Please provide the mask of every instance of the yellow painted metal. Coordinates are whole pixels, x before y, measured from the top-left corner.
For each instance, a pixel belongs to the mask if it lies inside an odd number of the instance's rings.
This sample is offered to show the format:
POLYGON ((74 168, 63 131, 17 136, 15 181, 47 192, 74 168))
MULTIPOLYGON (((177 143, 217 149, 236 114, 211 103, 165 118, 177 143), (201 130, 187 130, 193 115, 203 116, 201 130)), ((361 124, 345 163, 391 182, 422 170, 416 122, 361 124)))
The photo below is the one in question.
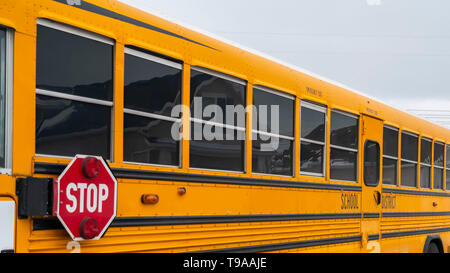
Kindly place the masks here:
MULTIPOLYGON (((326 160, 330 163, 330 110, 337 109, 362 116, 364 134, 360 133, 361 153, 364 138, 377 139, 382 147, 383 123, 450 144, 450 131, 353 92, 253 54, 115 1, 109 0, 87 0, 86 2, 190 39, 208 47, 83 10, 51 0, 0 0, 0 24, 15 30, 14 44, 13 155, 13 175, 0 175, 0 196, 8 196, 17 201, 15 190, 16 178, 25 176, 48 177, 48 175, 34 174, 34 162, 68 164, 71 159, 35 156, 35 140, 36 26, 37 18, 45 18, 70 25, 114 39, 115 43, 113 149, 112 168, 157 171, 181 174, 203 174, 237 178, 270 179, 295 183, 306 182, 318 185, 343 185, 360 187, 361 191, 338 191, 329 189, 238 185, 134 179, 119 179, 118 217, 249 215, 280 215, 389 213, 426 212, 431 216, 383 217, 379 220, 359 218, 246 222, 231 223, 148 226, 111 227, 100 241, 81 242, 81 252, 180 252, 287 243, 338 238, 357 238, 348 242, 288 249, 283 252, 422 252, 428 233, 381 238, 377 247, 369 236, 425 230, 447 229, 439 233, 446 252, 450 243, 450 214, 449 196, 436 196, 437 193, 450 193, 450 189, 443 190, 431 190, 383 185, 383 189, 398 189, 430 194, 383 193, 383 198, 395 201, 395 205, 381 209, 373 204, 373 188, 366 187, 361 178, 363 174, 361 163, 357 182, 330 181, 330 166, 326 164, 326 177, 299 176, 299 130, 300 99, 313 101, 327 106, 327 131, 326 160), (247 95, 248 105, 252 99, 252 85, 261 85, 294 95, 296 99, 295 177, 264 176, 251 173, 251 141, 246 142, 246 170, 243 174, 189 169, 189 116, 184 114, 182 119, 184 138, 181 145, 182 157, 180 168, 129 164, 123 162, 123 119, 124 49, 126 45, 139 47, 183 61, 183 105, 190 107, 190 66, 201 66, 240 78, 248 82, 247 95), (144 205, 139 201, 142 193, 157 193, 161 200, 157 205, 144 205), (358 198, 360 207, 349 209, 342 205, 342 200, 352 195, 358 198), (186 187, 187 193, 181 196, 177 192, 178 187, 186 187)), ((17 219, 16 252, 69 252, 73 250, 69 237, 64 230, 34 230, 33 219, 17 219)), ((251 113, 247 113, 247 138, 251 135, 251 113)))

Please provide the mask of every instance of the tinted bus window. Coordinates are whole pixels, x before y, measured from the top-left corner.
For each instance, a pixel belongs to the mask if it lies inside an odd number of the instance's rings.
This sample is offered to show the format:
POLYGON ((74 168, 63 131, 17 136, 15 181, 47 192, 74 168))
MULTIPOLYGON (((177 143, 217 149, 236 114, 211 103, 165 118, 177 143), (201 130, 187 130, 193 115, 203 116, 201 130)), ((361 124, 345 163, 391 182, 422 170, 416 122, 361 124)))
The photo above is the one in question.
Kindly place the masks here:
POLYGON ((0 168, 6 168, 6 159, 5 161, 6 153, 5 145, 6 139, 6 118, 5 120, 6 112, 6 75, 7 75, 6 71, 7 67, 6 62, 7 64, 6 49, 6 30, 0 28, 0 168))
POLYGON ((401 146, 402 150, 401 151, 401 185, 404 186, 415 187, 417 186, 418 150, 418 136, 408 133, 402 132, 401 146))
POLYGON ((421 155, 420 176, 421 178, 420 182, 420 186, 423 188, 431 188, 431 174, 432 152, 432 140, 424 138, 422 138, 421 141, 421 155))
POLYGON ((190 152, 189 159, 191 168, 244 172, 245 132, 245 110, 240 112, 232 112, 233 119, 227 119, 227 112, 230 111, 230 106, 234 110, 240 108, 243 110, 246 106, 246 84, 244 81, 216 72, 200 68, 191 68, 191 131, 190 152), (212 111, 210 116, 204 115, 208 109, 212 111))
POLYGON ((447 171, 446 172, 446 190, 450 190, 450 146, 448 145, 447 144, 446 153, 446 167, 447 171))
POLYGON ((37 79, 36 87, 39 89, 49 90, 74 95, 102 100, 112 101, 113 97, 113 46, 105 43, 41 25, 38 25, 37 34, 37 79))
POLYGON ((113 41, 95 34, 56 23, 51 23, 41 20, 37 28, 36 95, 36 153, 42 155, 72 156, 79 154, 99 155, 109 159, 111 155, 111 125, 113 90, 113 41), (48 28, 47 24, 53 26, 48 28))
POLYGON ((383 184, 390 185, 397 185, 398 177, 397 173, 398 167, 398 130, 388 127, 384 127, 383 132, 383 184))
POLYGON ((131 163, 143 163, 159 165, 180 166, 180 137, 178 133, 181 126, 181 112, 171 114, 174 107, 181 104, 182 68, 181 64, 157 57, 135 49, 125 48, 125 75, 124 98, 125 113, 124 124, 124 161, 131 163))
POLYGON ((380 147, 378 143, 371 141, 367 141, 365 145, 364 156, 364 181, 367 186, 376 186, 379 184, 380 170, 380 147))
POLYGON ((300 149, 300 173, 306 175, 310 175, 325 176, 325 165, 324 167, 326 146, 325 140, 326 126, 326 114, 327 108, 302 101, 301 106, 300 126, 301 130, 300 149))
POLYGON ((433 188, 436 189, 444 189, 444 170, 445 172, 444 166, 445 162, 444 160, 445 146, 443 143, 435 142, 434 145, 434 181, 433 188))
POLYGON ((295 106, 295 101, 294 97, 283 93, 279 91, 267 89, 262 87, 254 87, 253 92, 253 103, 254 107, 253 112, 252 165, 252 172, 256 173, 289 176, 293 175, 294 136, 295 106))
POLYGON ((352 181, 356 182, 358 178, 357 166, 358 156, 358 125, 359 119, 355 116, 338 112, 332 111, 331 116, 331 139, 330 174, 331 179, 346 181, 352 181))

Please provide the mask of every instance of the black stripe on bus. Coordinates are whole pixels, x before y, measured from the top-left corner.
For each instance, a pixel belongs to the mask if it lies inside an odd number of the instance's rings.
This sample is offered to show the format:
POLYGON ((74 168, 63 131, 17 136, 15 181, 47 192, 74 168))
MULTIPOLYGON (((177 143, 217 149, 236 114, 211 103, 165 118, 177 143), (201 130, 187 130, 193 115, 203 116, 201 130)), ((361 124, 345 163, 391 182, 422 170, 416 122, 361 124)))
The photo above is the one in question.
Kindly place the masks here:
MULTIPOLYGON (((230 223, 258 222, 281 221, 317 220, 344 219, 356 219, 361 218, 361 213, 324 213, 322 214, 281 214, 259 215, 223 215, 201 216, 167 216, 145 217, 118 217, 114 219, 110 226, 113 227, 126 227, 149 226, 174 225, 205 224, 230 223)), ((33 219, 33 230, 42 230, 63 229, 62 225, 57 218, 50 219, 33 219)))
MULTIPOLYGON (((292 181, 265 179, 260 179, 240 177, 206 175, 168 172, 164 172, 140 170, 113 168, 111 168, 113 175, 117 178, 137 179, 148 180, 158 180, 184 182, 222 184, 227 184, 253 186, 281 187, 288 188, 319 189, 326 190, 349 191, 362 191, 362 187, 358 186, 337 184, 315 183, 308 182, 292 181)), ((66 166, 65 164, 45 163, 35 162, 34 167, 34 173, 58 175, 62 173, 66 166)))
POLYGON ((431 234, 435 233, 450 232, 450 227, 446 227, 448 228, 440 228, 432 229, 420 230, 404 231, 396 232, 382 233, 382 238, 387 238, 400 237, 418 235, 431 234))
POLYGON ((380 218, 380 213, 363 213, 363 218, 380 218))
POLYGON ((450 193, 440 192, 420 191, 411 190, 401 189, 383 188, 383 193, 389 193, 394 194, 392 193, 403 194, 412 195, 431 196, 435 196, 450 197, 450 193))
MULTIPOLYGON (((205 224, 226 223, 262 222, 277 221, 321 220, 344 219, 354 219, 361 218, 361 213, 324 213, 320 214, 277 214, 255 215, 223 215, 201 216, 168 216, 146 217, 116 217, 110 226, 115 227, 125 227, 148 226, 171 225, 205 224)), ((450 215, 450 212, 395 212, 391 213, 383 213, 381 217, 413 217, 436 216, 445 216, 450 215)), ((55 217, 48 219, 34 219, 33 224, 33 230, 40 230, 63 229, 63 227, 55 217)), ((376 213, 364 213, 363 218, 379 218, 380 214, 376 213)))
POLYGON ((417 217, 436 216, 448 216, 450 215, 450 211, 446 211, 444 212, 383 212, 382 215, 384 217, 417 217))
MULTIPOLYGON (((211 252, 214 253, 245 253, 264 252, 284 250, 301 248, 308 247, 329 245, 352 242, 356 242, 361 240, 361 236, 347 236, 347 237, 313 240, 300 241, 283 243, 251 246, 240 247, 219 249, 200 251, 198 252, 205 253, 211 252)), ((412 231, 395 232, 387 233, 382 234, 381 238, 388 238, 408 236, 429 234, 445 232, 449 232, 450 228, 439 228, 437 229, 432 229, 412 231)), ((373 234, 368 236, 370 240, 379 240, 379 234, 373 234)))
MULTIPOLYGON (((284 250, 301 248, 308 247, 330 245, 343 243, 356 242, 361 240, 361 236, 348 236, 345 237, 325 239, 311 240, 291 242, 284 243, 250 246, 230 248, 207 250, 198 252, 202 253, 243 253, 266 252, 284 250)), ((449 232, 450 228, 438 228, 436 229, 432 229, 409 231, 383 233, 381 238, 388 238, 418 235, 432 234, 436 233, 449 232)), ((378 234, 373 234, 368 236, 369 240, 377 240, 380 238, 378 234)))
POLYGON ((85 1, 81 0, 79 5, 77 4, 69 4, 67 0, 52 0, 54 1, 63 4, 71 6, 90 12, 103 16, 105 16, 117 20, 137 26, 161 33, 167 35, 187 41, 192 43, 212 49, 217 51, 217 49, 211 47, 177 34, 160 28, 126 16, 120 14, 98 6, 85 1))
POLYGON ((247 253, 266 252, 293 249, 309 247, 329 245, 345 243, 354 242, 358 242, 361 240, 361 236, 359 235, 357 236, 349 236, 337 238, 328 238, 324 239, 308 240, 292 242, 280 243, 270 244, 251 246, 239 247, 219 249, 207 250, 195 252, 193 253, 247 253))

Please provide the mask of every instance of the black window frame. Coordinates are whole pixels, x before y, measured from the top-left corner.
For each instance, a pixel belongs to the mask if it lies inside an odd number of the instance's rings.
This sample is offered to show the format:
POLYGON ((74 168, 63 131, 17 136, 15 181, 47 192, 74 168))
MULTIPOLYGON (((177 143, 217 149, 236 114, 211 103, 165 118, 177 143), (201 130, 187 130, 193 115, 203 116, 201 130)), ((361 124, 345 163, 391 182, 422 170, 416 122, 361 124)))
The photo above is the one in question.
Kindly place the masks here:
MULTIPOLYGON (((157 54, 159 55, 153 54, 144 49, 139 48, 132 46, 125 46, 125 57, 128 55, 161 65, 168 66, 172 68, 180 70, 181 74, 180 83, 180 99, 179 104, 182 105, 183 87, 183 65, 181 61, 177 62, 173 59, 168 57, 163 59, 163 55, 157 54)), ((139 110, 127 107, 124 102, 124 129, 125 127, 125 120, 126 115, 165 122, 171 122, 172 124, 179 123, 178 128, 182 129, 182 114, 178 117, 173 117, 168 114, 161 113, 157 114, 149 110, 139 109, 139 110)), ((175 168, 181 168, 182 162, 182 158, 181 135, 180 138, 176 140, 178 152, 177 164, 163 164, 148 162, 144 162, 125 160, 125 144, 123 147, 124 163, 129 164, 133 164, 153 166, 159 166, 175 168)), ((123 133, 123 137, 125 140, 125 130, 123 133)), ((126 68, 126 64, 124 64, 124 73, 126 68)), ((123 96, 127 96, 126 91, 123 96)))
MULTIPOLYGON (((296 96, 288 94, 284 92, 259 85, 253 85, 253 96, 256 89, 258 93, 259 92, 264 92, 276 96, 291 100, 293 102, 292 117, 291 124, 292 122, 292 135, 283 134, 280 132, 276 134, 269 132, 269 128, 266 128, 266 131, 259 130, 254 128, 256 126, 252 126, 252 142, 258 139, 259 136, 264 136, 267 138, 277 138, 284 141, 290 141, 292 150, 291 153, 291 174, 289 175, 265 172, 261 172, 255 171, 255 167, 253 163, 252 166, 252 173, 258 175, 265 175, 285 177, 295 177, 295 166, 296 162, 295 151, 295 124, 296 120, 295 116, 296 110, 296 96)), ((256 115, 253 115, 252 123, 259 122, 259 115, 257 115, 258 120, 255 119, 256 115)), ((253 144, 252 147, 252 162, 254 158, 253 144)), ((254 100, 252 105, 256 107, 254 100)), ((252 108, 253 111, 258 109, 252 108)))
MULTIPOLYGON (((189 118, 190 133, 191 135, 189 143, 189 169, 194 170, 201 170, 222 172, 241 173, 245 173, 247 161, 246 158, 247 151, 246 147, 247 143, 247 128, 246 124, 247 116, 246 114, 243 127, 236 126, 227 124, 224 115, 224 123, 215 122, 215 121, 199 119, 194 116, 195 112, 191 110, 191 114, 189 118), (217 168, 200 167, 198 166, 192 167, 192 144, 197 141, 193 138, 192 129, 196 125, 202 128, 206 125, 212 126, 214 128, 221 127, 224 133, 224 141, 226 141, 225 136, 228 132, 227 130, 232 130, 235 135, 240 135, 244 134, 243 140, 238 139, 233 141, 243 141, 241 148, 241 156, 242 160, 241 164, 242 168, 241 170, 232 170, 225 168, 221 169, 217 168)), ((220 79, 244 86, 243 106, 245 110, 247 106, 247 91, 248 83, 244 80, 218 71, 203 67, 197 66, 191 66, 190 73, 190 97, 191 103, 190 108, 192 109, 193 88, 192 87, 192 71, 209 75, 220 79)), ((202 141, 205 141, 202 136, 202 141)))
POLYGON ((359 169, 360 163, 359 164, 360 156, 359 146, 360 140, 360 136, 359 132, 360 128, 360 116, 337 109, 331 109, 330 128, 330 133, 332 133, 333 123, 333 114, 337 114, 345 116, 352 118, 356 120, 356 133, 355 131, 356 139, 355 148, 351 148, 334 144, 332 143, 332 139, 333 139, 331 135, 329 136, 330 140, 330 159, 329 163, 330 171, 330 180, 344 182, 351 182, 358 183, 360 178, 360 173, 359 169), (332 176, 333 171, 332 161, 331 157, 333 153, 333 149, 345 153, 355 153, 355 168, 354 172, 355 176, 355 180, 345 180, 334 178, 332 176))
POLYGON ((419 166, 420 174, 420 188, 428 189, 432 189, 432 181, 433 161, 433 141, 431 138, 421 137, 420 140, 420 147, 421 145, 420 154, 420 168, 419 166), (424 148, 424 141, 425 142, 429 143, 430 147, 430 151, 429 156, 430 162, 428 163, 424 161, 424 151, 423 146, 424 148), (428 186, 426 187, 423 185, 422 180, 423 171, 424 169, 428 170, 428 186))
POLYGON ((400 181, 400 186, 404 187, 413 188, 418 188, 418 184, 419 164, 420 160, 418 150, 419 152, 418 146, 419 148, 419 141, 420 139, 418 134, 410 132, 405 130, 406 131, 401 131, 401 140, 400 151, 401 149, 400 164, 401 164, 400 171, 401 178, 400 181), (417 152, 416 157, 416 161, 408 159, 403 157, 404 153, 403 152, 403 145, 404 143, 403 139, 403 135, 408 135, 408 136, 416 138, 417 142, 417 146, 416 150, 417 152), (404 178, 403 173, 403 164, 414 164, 415 166, 415 177, 414 186, 406 185, 402 183, 404 178))
POLYGON ((448 144, 446 145, 445 156, 445 165, 444 163, 445 169, 445 175, 446 179, 445 180, 445 189, 448 191, 450 191, 450 145, 448 144))
MULTIPOLYGON (((86 30, 73 26, 47 19, 38 18, 37 23, 37 28, 42 27, 48 28, 57 31, 93 41, 99 42, 112 47, 111 62, 111 95, 110 99, 101 99, 78 95, 72 95, 66 92, 59 90, 51 90, 38 87, 37 82, 38 80, 36 75, 36 87, 35 91, 36 97, 40 96, 50 98, 70 101, 75 103, 79 103, 91 105, 96 105, 100 107, 109 107, 110 111, 109 118, 109 124, 105 124, 109 128, 108 135, 107 157, 103 156, 105 160, 112 161, 114 154, 114 104, 114 94, 115 90, 114 86, 115 74, 115 52, 116 44, 115 40, 109 37, 86 30)), ((43 157, 71 158, 76 155, 59 155, 35 152, 35 156, 43 157)), ((38 144, 36 139, 35 145, 36 149, 38 144)))
POLYGON ((300 120, 299 118, 300 126, 300 133, 299 137, 300 141, 300 148, 299 165, 300 163, 299 172, 300 176, 307 176, 326 177, 327 172, 326 168, 327 164, 327 144, 328 138, 327 134, 328 124, 328 106, 315 104, 305 100, 300 101, 300 120), (303 117, 302 112, 303 108, 307 108, 308 110, 313 111, 319 112, 324 114, 323 142, 306 138, 302 136, 302 121, 303 117), (301 156, 302 150, 301 148, 303 143, 311 144, 323 147, 322 162, 322 173, 308 172, 302 171, 301 166, 302 161, 301 160, 301 156))
POLYGON ((2 146, 2 153, 0 159, 0 174, 12 174, 12 110, 13 100, 12 102, 13 94, 13 75, 14 69, 13 65, 14 61, 14 30, 4 26, 0 26, 0 30, 3 34, 3 40, 1 45, 2 55, 2 68, 3 72, 1 75, 2 80, 1 85, 1 95, 2 111, 1 115, 2 117, 1 124, 3 132, 3 135, 0 140, 2 146))
POLYGON ((436 190, 444 190, 445 188, 446 181, 445 180, 445 174, 446 170, 445 165, 445 150, 446 148, 445 143, 438 141, 434 141, 433 146, 433 189, 436 190), (436 148, 438 145, 442 146, 442 156, 443 158, 441 166, 437 161, 436 154, 436 148), (441 176, 440 187, 436 187, 436 176, 437 172, 441 172, 441 176))
POLYGON ((363 178, 364 176, 364 182, 366 186, 375 187, 379 186, 380 180, 380 173, 381 153, 380 145, 377 141, 371 140, 366 140, 364 146, 364 164, 363 169, 364 173, 363 178), (367 166, 368 160, 367 162, 368 156, 368 149, 370 144, 375 144, 376 146, 376 152, 377 152, 376 156, 377 160, 376 165, 376 176, 374 180, 377 182, 373 183, 371 182, 372 178, 368 176, 367 166))
POLYGON ((385 185, 398 186, 399 182, 399 173, 398 169, 399 165, 399 139, 400 131, 398 128, 386 125, 383 128, 383 157, 382 155, 383 164, 382 162, 383 168, 383 179, 382 184, 385 185), (396 145, 397 147, 395 156, 391 155, 388 155, 384 149, 385 146, 384 146, 386 138, 385 134, 385 130, 390 130, 396 132, 396 137, 397 135, 396 141, 396 145), (384 181, 384 174, 385 176, 384 168, 384 164, 385 160, 390 160, 395 161, 395 182, 394 184, 386 183, 384 181))

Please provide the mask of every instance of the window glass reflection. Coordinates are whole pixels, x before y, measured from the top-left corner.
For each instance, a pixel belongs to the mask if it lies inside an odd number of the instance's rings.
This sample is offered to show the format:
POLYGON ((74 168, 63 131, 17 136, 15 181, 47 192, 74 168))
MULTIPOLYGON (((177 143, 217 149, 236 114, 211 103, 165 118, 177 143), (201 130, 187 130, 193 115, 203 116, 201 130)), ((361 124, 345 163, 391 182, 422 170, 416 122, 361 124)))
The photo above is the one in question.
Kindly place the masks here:
POLYGON ((331 179, 347 181, 357 181, 357 152, 352 152, 331 148, 330 162, 331 167, 330 170, 330 175, 331 179))
POLYGON ((304 142, 303 141, 301 145, 300 156, 300 172, 313 173, 322 174, 324 171, 324 164, 323 160, 324 156, 324 146, 322 145, 315 144, 304 142))
POLYGON ((325 113, 311 109, 306 107, 301 107, 301 137, 306 139, 323 142, 325 141, 325 113))
POLYGON ((398 131, 388 128, 384 127, 383 132, 383 154, 386 155, 393 157, 398 157, 398 131))
POLYGON ((428 141, 424 139, 422 139, 421 142, 421 162, 426 164, 431 165, 432 159, 432 145, 431 141, 428 141))
POLYGON ((125 83, 124 98, 125 108, 137 110, 167 116, 171 116, 172 108, 177 105, 181 105, 181 90, 182 70, 131 55, 125 54, 125 83))
POLYGON ((431 167, 423 166, 421 166, 421 174, 420 172, 421 181, 420 179, 421 188, 431 188, 431 167))
POLYGON ((180 136, 174 139, 171 134, 171 130, 174 123, 169 121, 149 118, 125 114, 124 125, 124 161, 164 165, 178 165, 180 156, 179 149, 179 141, 175 140, 180 136))
POLYGON ((37 67, 36 76, 36 88, 41 89, 97 99, 111 101, 113 100, 113 46, 108 44, 47 27, 38 25, 37 32, 37 55, 36 63, 37 67))
POLYGON ((340 146, 348 148, 357 149, 358 147, 358 119, 350 117, 346 115, 332 111, 331 116, 331 144, 333 145, 340 146))
POLYGON ((294 136, 294 123, 295 101, 291 99, 254 88, 253 91, 253 104, 255 107, 257 119, 253 119, 253 129, 258 131, 269 132, 281 135, 292 137, 294 136), (272 110, 274 106, 277 106, 279 111, 279 117, 277 120, 272 114, 272 110), (276 132, 275 128, 272 124, 276 122, 278 123, 278 132, 276 132), (265 111, 260 106, 267 107, 265 111))
POLYGON ((74 156, 77 154, 97 155, 102 156, 106 159, 110 159, 110 140, 111 108, 109 107, 40 95, 36 95, 36 154, 67 156, 74 156))
POLYGON ((292 171, 293 165, 292 161, 293 149, 293 141, 277 138, 276 139, 272 138, 269 140, 265 140, 268 138, 262 138, 259 134, 258 137, 253 139, 252 146, 253 144, 252 155, 252 164, 253 172, 256 173, 282 175, 288 176, 292 175, 292 171), (277 142, 278 146, 273 149, 264 149, 262 146, 263 143, 267 144, 272 141, 273 142, 277 142))
POLYGON ((383 184, 392 185, 397 185, 397 160, 395 160, 387 158, 383 158, 383 184))
POLYGON ((407 162, 402 161, 401 166, 401 185, 403 186, 416 187, 417 185, 417 164, 413 163, 407 162))
POLYGON ((413 161, 417 162, 418 160, 418 138, 419 137, 410 135, 411 134, 402 133, 402 137, 401 144, 402 149, 401 153, 402 155, 402 159, 410 160, 413 161))

